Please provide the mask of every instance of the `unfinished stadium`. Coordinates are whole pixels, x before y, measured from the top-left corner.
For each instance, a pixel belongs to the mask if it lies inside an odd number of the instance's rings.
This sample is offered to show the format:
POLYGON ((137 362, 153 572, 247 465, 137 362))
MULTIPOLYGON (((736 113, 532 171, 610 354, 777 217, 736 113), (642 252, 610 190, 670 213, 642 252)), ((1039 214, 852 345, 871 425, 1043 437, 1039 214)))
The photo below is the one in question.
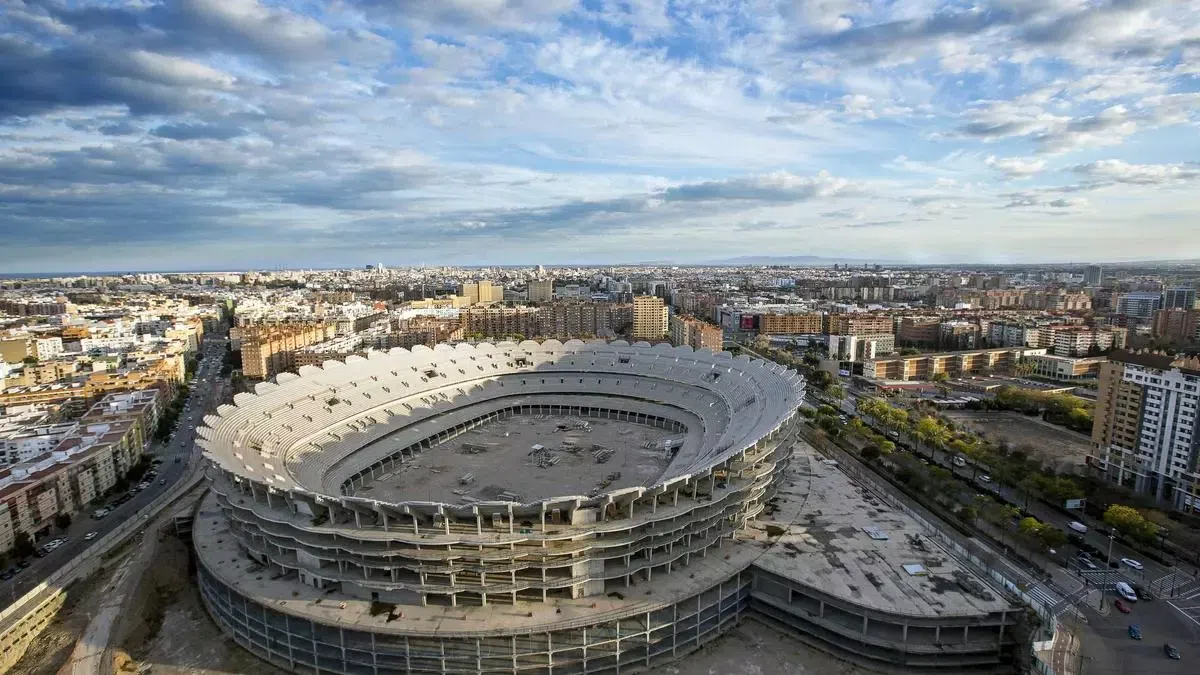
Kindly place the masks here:
MULTIPOLYGON (((212 488, 201 503, 193 530, 202 596, 214 620, 242 646, 279 667, 298 673, 633 673, 666 663, 706 643, 750 611, 825 648, 857 658, 921 668, 988 671, 1012 660, 1016 606, 974 581, 957 589, 900 573, 879 575, 866 568, 888 560, 885 541, 852 537, 857 496, 843 475, 792 451, 804 382, 794 371, 760 360, 648 343, 527 341, 378 352, 278 376, 206 418, 201 434, 212 488), (852 552, 862 545, 861 572, 878 582, 866 593, 845 577, 857 563, 829 565, 831 550, 852 552), (823 502, 830 513, 851 507, 835 521, 805 508, 823 502)), ((896 534, 906 526, 894 513, 888 527, 896 534)))

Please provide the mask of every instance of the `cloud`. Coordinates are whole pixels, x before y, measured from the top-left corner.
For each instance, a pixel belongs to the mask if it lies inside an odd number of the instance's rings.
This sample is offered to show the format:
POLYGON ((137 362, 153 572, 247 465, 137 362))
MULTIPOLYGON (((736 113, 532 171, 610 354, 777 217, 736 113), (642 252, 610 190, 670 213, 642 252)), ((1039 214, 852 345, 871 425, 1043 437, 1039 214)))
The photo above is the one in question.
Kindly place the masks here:
POLYGON ((1157 164, 1153 165, 1141 164, 1131 164, 1121 160, 1101 160, 1095 162, 1075 166, 1072 170, 1087 177, 1098 180, 1137 185, 1152 185, 1175 184, 1190 181, 1200 180, 1200 164, 1194 163, 1157 164))
POLYGON ((669 188, 660 195, 665 202, 751 201, 772 202, 793 202, 832 197, 855 190, 855 186, 848 180, 834 177, 825 170, 813 177, 801 177, 783 171, 754 178, 705 182, 669 188))
POLYGON ((61 265, 66 249, 82 264, 221 266, 360 264, 365 251, 386 263, 664 259, 701 260, 771 251, 941 259, 1155 256, 1195 242, 1194 157, 1200 156, 1200 99, 1194 83, 1200 4, 1162 0, 991 0, 987 3, 757 0, 752 4, 606 0, 349 0, 333 3, 266 0, 0 0, 0 270, 61 265), (870 228, 870 237, 813 237, 828 228, 870 228), (1063 173, 1052 157, 1076 152, 1063 173), (1002 243, 980 250, 980 236, 1002 243))
POLYGON ((989 155, 985 161, 986 165, 1000 172, 1009 180, 1029 178, 1039 173, 1044 169, 1046 164, 1045 160, 1014 157, 1006 158, 997 158, 993 155, 989 155))
POLYGON ((245 129, 232 125, 197 123, 177 123, 162 125, 151 130, 151 135, 174 140, 181 141, 204 139, 227 140, 247 134, 245 129))

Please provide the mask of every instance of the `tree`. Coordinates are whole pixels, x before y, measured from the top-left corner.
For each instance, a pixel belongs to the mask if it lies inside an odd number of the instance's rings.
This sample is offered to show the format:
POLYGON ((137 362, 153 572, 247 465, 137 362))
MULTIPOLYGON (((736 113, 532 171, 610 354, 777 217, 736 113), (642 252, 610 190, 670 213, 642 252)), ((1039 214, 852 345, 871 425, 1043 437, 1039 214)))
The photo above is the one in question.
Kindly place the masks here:
POLYGON ((949 381, 949 375, 944 371, 935 374, 931 379, 932 382, 937 383, 943 383, 949 381))
POLYGON ((22 558, 26 558, 34 553, 34 546, 31 538, 27 532, 19 532, 15 536, 13 549, 15 557, 22 558))
POLYGON ((72 521, 71 516, 65 513, 60 513, 55 516, 55 525, 60 530, 64 530, 68 529, 72 521))
POLYGON ((960 520, 969 525, 974 523, 978 517, 978 511, 972 506, 962 506, 956 513, 960 520))
POLYGON ((39 362, 37 356, 27 356, 22 359, 22 363, 29 365, 35 365, 39 362))
POLYGON ((1137 510, 1132 507, 1118 504, 1114 504, 1107 509, 1103 516, 1103 521, 1121 533, 1138 540, 1149 543, 1154 541, 1158 531, 1158 526, 1144 518, 1137 510))
POLYGON ((825 392, 833 399, 839 401, 843 400, 845 397, 845 392, 844 388, 836 384, 831 384, 825 388, 825 392))
POLYGON ((1067 535, 1060 529, 1049 525, 1045 525, 1039 529, 1037 534, 1043 545, 1050 549, 1055 549, 1059 548, 1065 544, 1067 540, 1067 535))
POLYGON ((867 462, 871 462, 879 458, 881 451, 875 444, 869 444, 860 449, 860 455, 863 460, 867 462))
POLYGON ((896 446, 892 441, 884 439, 880 441, 876 444, 881 454, 885 456, 890 455, 895 452, 896 446))
POLYGON ((1042 523, 1035 518, 1030 516, 1021 519, 1018 523, 1018 530, 1022 535, 1029 536, 1036 536, 1042 527, 1042 523))

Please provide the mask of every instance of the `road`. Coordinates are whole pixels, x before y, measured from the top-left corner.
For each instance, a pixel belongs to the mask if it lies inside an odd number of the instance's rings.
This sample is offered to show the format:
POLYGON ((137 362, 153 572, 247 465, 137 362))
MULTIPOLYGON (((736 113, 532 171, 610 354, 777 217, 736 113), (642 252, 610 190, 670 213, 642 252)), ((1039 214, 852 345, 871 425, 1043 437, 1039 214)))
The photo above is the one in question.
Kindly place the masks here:
MULTIPOLYGON (((188 401, 169 444, 153 443, 146 451, 148 455, 163 460, 157 468, 158 475, 148 488, 132 495, 130 501, 118 506, 110 506, 111 514, 100 520, 92 520, 89 511, 76 513, 66 533, 68 541, 43 558, 31 557, 28 561, 31 565, 13 578, 0 583, 0 607, 5 607, 23 596, 60 567, 87 549, 94 542, 84 539, 89 532, 96 532, 98 540, 127 520, 140 509, 162 494, 171 490, 186 471, 186 458, 194 449, 195 430, 190 428, 200 422, 203 414, 216 408, 230 390, 228 380, 219 376, 227 341, 222 337, 205 338, 202 350, 203 356, 192 381, 188 401)), ((44 538, 63 537, 61 533, 44 538)))

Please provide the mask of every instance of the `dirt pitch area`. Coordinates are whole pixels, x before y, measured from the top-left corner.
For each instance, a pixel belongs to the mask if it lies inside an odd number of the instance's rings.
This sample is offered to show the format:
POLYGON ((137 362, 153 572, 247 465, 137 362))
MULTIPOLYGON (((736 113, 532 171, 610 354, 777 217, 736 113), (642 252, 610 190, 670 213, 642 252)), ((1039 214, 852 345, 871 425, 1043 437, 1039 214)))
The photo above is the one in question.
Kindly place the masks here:
POLYGON ((1052 466, 1059 472, 1074 472, 1083 467, 1090 447, 1090 439, 1086 436, 1046 422, 1037 417, 1032 417, 1012 412, 946 411, 942 414, 964 429, 976 433, 993 442, 1005 441, 1013 448, 1029 448, 1031 455, 1052 466))

